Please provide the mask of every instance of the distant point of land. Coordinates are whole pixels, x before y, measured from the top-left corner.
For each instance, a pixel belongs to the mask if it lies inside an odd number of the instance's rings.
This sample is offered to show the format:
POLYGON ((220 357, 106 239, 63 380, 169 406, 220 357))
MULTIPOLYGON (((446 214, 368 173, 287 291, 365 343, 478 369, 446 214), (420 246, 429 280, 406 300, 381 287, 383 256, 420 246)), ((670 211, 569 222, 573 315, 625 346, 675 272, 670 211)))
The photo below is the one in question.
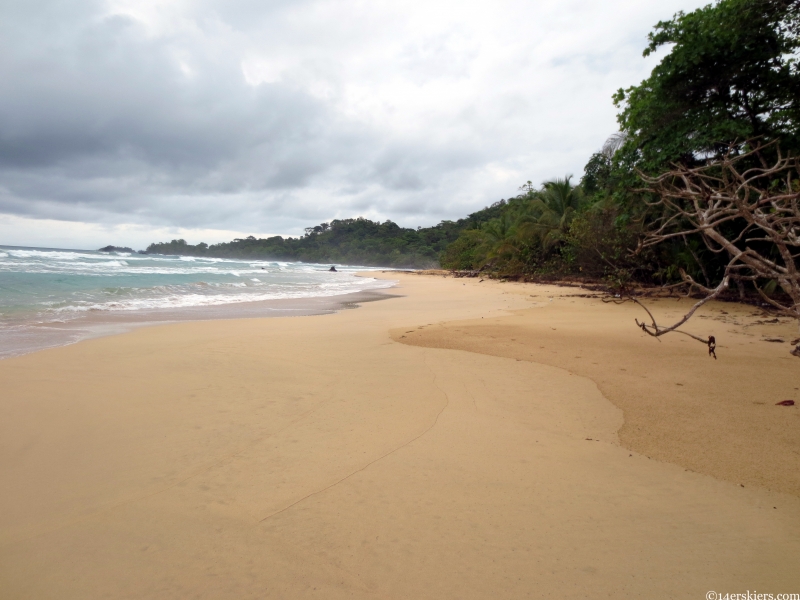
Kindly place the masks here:
POLYGON ((123 252, 134 253, 135 251, 128 247, 119 247, 111 245, 99 249, 98 251, 103 252, 123 252))

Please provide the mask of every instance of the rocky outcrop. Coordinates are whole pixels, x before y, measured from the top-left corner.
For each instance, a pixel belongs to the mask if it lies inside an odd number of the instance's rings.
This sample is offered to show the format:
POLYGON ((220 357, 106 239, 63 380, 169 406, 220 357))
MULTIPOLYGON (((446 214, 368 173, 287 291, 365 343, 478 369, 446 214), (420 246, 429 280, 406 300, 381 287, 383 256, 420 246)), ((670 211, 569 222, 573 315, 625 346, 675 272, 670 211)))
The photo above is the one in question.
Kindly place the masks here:
POLYGON ((121 252, 134 253, 135 251, 128 247, 119 247, 111 245, 99 249, 100 252, 121 252))

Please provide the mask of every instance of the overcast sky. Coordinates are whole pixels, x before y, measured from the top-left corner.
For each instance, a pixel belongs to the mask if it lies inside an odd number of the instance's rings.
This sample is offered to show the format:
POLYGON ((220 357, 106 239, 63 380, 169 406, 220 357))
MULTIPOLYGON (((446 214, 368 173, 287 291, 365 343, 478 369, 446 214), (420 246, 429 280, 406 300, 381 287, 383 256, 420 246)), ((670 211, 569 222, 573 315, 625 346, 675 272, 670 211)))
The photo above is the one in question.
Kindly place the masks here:
POLYGON ((415 227, 461 217, 515 192, 527 179, 536 182, 571 173, 578 179, 587 160, 617 128, 611 93, 646 78, 659 57, 641 58, 647 34, 657 21, 704 4, 687 0, 547 0, 458 2, 450 0, 194 0, 27 1, 0 3, 0 244, 90 248, 111 243, 138 247, 179 236, 193 243, 225 241, 240 235, 300 234, 304 227, 332 219, 359 216, 415 227))

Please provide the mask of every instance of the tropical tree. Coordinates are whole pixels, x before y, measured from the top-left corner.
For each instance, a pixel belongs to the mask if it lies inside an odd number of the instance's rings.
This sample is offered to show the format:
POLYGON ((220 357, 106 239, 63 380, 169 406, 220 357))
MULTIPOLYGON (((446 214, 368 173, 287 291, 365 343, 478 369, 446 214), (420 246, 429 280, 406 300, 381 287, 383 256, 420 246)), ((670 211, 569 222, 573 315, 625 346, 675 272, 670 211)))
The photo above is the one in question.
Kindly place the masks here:
MULTIPOLYGON (((800 155, 800 66, 797 59, 800 48, 800 0, 721 0, 688 13, 679 12, 671 19, 657 23, 650 35, 645 57, 659 50, 668 50, 647 79, 614 95, 620 129, 587 163, 582 184, 592 204, 608 199, 614 204, 614 228, 626 239, 635 238, 661 217, 661 207, 653 204, 652 194, 642 191, 642 175, 652 178, 682 167, 693 168, 720 163, 725 157, 746 154, 757 143, 759 151, 748 156, 748 164, 738 163, 740 168, 761 168, 777 160, 775 141, 786 153, 800 155)), ((683 230, 678 223, 669 223, 679 234, 653 247, 646 263, 653 272, 637 274, 653 281, 679 282, 681 268, 712 288, 720 282, 727 265, 723 255, 707 250, 701 233, 683 230)), ((743 221, 729 222, 725 234, 733 238, 742 233, 743 221)), ((744 292, 745 281, 736 281, 740 295, 744 292)), ((595 235, 583 235, 580 239, 593 239, 595 235)))
POLYGON ((636 153, 637 167, 653 175, 677 162, 689 165, 710 158, 722 158, 732 143, 758 138, 765 143, 779 138, 784 151, 800 151, 800 69, 796 55, 800 47, 800 0, 722 0, 689 13, 678 12, 671 20, 659 22, 648 36, 650 42, 643 54, 647 56, 666 46, 671 46, 671 50, 640 85, 618 91, 614 98, 615 104, 622 109, 617 118, 625 138, 623 149, 636 153))
POLYGON ((518 228, 520 235, 532 235, 540 241, 544 249, 548 250, 563 241, 575 216, 583 206, 584 195, 582 189, 578 186, 573 186, 571 182, 572 175, 544 182, 541 190, 533 194, 527 213, 521 216, 518 228))
POLYGON ((502 216, 482 224, 481 231, 487 251, 486 258, 489 260, 499 258, 509 259, 515 257, 519 251, 519 244, 520 240, 518 226, 518 220, 515 214, 510 211, 506 211, 502 216))

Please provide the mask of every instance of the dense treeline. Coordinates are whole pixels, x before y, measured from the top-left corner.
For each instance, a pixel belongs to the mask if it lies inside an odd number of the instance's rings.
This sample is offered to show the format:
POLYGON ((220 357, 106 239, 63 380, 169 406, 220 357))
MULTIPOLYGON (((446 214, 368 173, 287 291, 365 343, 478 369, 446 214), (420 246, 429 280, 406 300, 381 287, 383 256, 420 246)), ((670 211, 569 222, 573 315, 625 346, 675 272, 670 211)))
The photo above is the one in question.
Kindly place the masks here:
MULTIPOLYGON (((670 283, 689 277, 708 286, 716 285, 726 271, 728 258, 700 232, 677 235, 656 246, 642 246, 641 241, 666 216, 653 204, 654 196, 643 179, 675 169, 711 165, 730 155, 749 156, 755 139, 760 150, 752 155, 753 166, 768 164, 781 150, 796 155, 800 152, 800 72, 797 59, 800 48, 800 0, 720 0, 716 3, 657 24, 650 35, 645 57, 662 47, 671 48, 645 81, 614 94, 620 131, 587 161, 582 179, 554 178, 539 186, 526 182, 517 195, 455 222, 445 221, 432 228, 404 229, 391 222, 377 223, 363 219, 337 220, 308 229, 302 238, 239 239, 226 244, 189 246, 181 240, 149 246, 148 252, 276 259, 405 267, 441 266, 449 269, 476 270, 497 276, 532 278, 565 277, 605 278, 612 285, 623 286, 628 282, 670 283)), ((749 225, 733 218, 723 228, 725 235, 737 240, 749 225)), ((691 224, 678 218, 669 222, 676 232, 692 230, 691 224)), ((775 251, 765 240, 751 242, 766 256, 775 251)), ((769 290, 770 282, 759 282, 769 290)))
POLYGON ((436 267, 441 253, 466 229, 479 227, 501 213, 502 202, 455 221, 443 221, 434 227, 413 229, 401 227, 391 221, 381 223, 362 218, 335 220, 307 229, 304 236, 297 238, 277 236, 259 239, 252 236, 210 246, 204 243, 191 245, 180 239, 165 243, 154 243, 147 248, 146 253, 170 254, 232 258, 263 259, 395 267, 424 268, 436 267))
MULTIPOLYGON (((550 276, 602 277, 621 287, 629 281, 669 283, 689 278, 711 288, 718 283, 730 258, 699 232, 667 238, 665 242, 643 251, 639 243, 666 216, 652 203, 656 198, 643 179, 676 169, 719 164, 726 155, 746 155, 756 142, 763 149, 753 156, 751 166, 763 166, 774 161, 779 148, 796 156, 800 150, 800 80, 797 58, 800 28, 800 0, 722 0, 717 3, 657 24, 650 36, 645 56, 666 45, 672 48, 643 83, 615 93, 620 132, 610 137, 600 152, 590 157, 580 183, 568 178, 554 179, 535 189, 528 181, 521 194, 505 203, 502 214, 478 228, 466 230, 442 253, 442 267, 458 269, 479 269, 500 275, 535 277, 550 276)), ((736 239, 751 226, 743 218, 732 218, 722 227, 727 238, 736 239)), ((673 232, 691 231, 694 226, 685 219, 675 218, 669 222, 673 232)), ((748 242, 767 255, 776 250, 764 239, 748 242)), ((770 282, 760 282, 769 290, 770 282)))

